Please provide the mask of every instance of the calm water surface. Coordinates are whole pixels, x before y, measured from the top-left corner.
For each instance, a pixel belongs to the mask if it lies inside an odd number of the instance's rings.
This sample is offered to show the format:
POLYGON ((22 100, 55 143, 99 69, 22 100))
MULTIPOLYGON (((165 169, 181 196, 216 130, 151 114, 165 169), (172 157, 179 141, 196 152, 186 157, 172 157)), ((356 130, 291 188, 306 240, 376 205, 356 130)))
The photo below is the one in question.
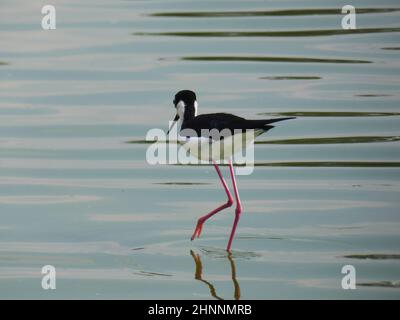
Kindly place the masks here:
POLYGON ((57 31, 43 31, 40 27, 42 1, 2 0, 0 9, 0 298, 157 298, 192 299, 309 298, 400 298, 400 94, 400 7, 398 1, 352 1, 359 11, 356 32, 341 31, 341 1, 169 1, 53 0, 57 10, 57 31), (198 217, 223 202, 226 197, 211 166, 149 166, 144 159, 148 144, 140 143, 150 128, 166 128, 173 113, 172 100, 176 90, 192 88, 197 92, 201 112, 230 112, 250 118, 296 114, 297 120, 283 123, 257 141, 255 173, 237 178, 245 211, 241 219, 232 255, 224 251, 233 219, 233 210, 224 211, 204 226, 202 238, 193 242, 188 241, 198 217), (41 267, 47 264, 57 267, 57 289, 46 291, 41 289, 41 267), (349 263, 357 269, 357 290, 343 290, 341 268, 349 263))

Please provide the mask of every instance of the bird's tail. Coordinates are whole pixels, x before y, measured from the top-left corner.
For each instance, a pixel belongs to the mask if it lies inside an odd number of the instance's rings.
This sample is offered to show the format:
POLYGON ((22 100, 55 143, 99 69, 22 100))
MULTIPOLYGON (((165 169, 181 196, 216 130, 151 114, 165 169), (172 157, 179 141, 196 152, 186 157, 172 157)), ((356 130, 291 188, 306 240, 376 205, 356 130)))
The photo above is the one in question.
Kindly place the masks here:
POLYGON ((247 125, 248 129, 263 129, 268 130, 274 127, 269 124, 273 123, 286 120, 295 119, 295 117, 284 117, 282 118, 269 119, 261 120, 248 120, 247 125))

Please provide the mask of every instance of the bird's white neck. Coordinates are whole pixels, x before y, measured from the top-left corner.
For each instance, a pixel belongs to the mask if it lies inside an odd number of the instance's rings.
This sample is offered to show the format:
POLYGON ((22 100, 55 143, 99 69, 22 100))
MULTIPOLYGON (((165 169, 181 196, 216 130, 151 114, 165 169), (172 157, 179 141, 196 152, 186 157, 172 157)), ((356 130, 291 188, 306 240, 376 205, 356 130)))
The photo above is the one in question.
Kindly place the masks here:
POLYGON ((177 103, 176 107, 179 118, 177 122, 177 126, 178 132, 182 129, 182 125, 184 121, 191 120, 192 118, 197 116, 198 106, 198 105, 197 101, 194 101, 194 103, 190 105, 186 105, 184 101, 183 102, 182 100, 177 103))

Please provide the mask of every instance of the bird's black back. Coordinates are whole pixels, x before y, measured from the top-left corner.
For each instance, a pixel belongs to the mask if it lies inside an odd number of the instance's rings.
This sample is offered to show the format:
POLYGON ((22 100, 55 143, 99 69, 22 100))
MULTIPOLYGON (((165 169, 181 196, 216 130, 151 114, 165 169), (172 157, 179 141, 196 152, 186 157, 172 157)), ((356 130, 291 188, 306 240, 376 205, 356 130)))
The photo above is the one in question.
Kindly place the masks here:
POLYGON ((189 120, 185 120, 182 124, 181 130, 188 129, 192 130, 185 130, 184 135, 187 136, 194 136, 189 131, 195 132, 197 137, 204 136, 210 137, 207 131, 216 130, 220 132, 224 132, 225 137, 227 132, 233 135, 234 133, 243 132, 244 130, 255 129, 253 130, 262 129, 257 131, 265 132, 275 127, 268 124, 289 119, 293 119, 293 117, 259 120, 248 120, 244 118, 230 114, 224 113, 214 113, 212 114, 205 114, 197 116, 189 120))

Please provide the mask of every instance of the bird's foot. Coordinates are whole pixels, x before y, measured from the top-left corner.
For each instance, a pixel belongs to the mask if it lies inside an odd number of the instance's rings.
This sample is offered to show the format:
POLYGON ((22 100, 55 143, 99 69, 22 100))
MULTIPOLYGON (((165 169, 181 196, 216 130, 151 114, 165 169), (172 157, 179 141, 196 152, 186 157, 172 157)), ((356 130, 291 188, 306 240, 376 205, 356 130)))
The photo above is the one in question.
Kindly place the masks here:
POLYGON ((196 235, 198 239, 199 238, 201 234, 204 222, 202 221, 198 221, 194 232, 191 238, 191 242, 192 241, 196 238, 196 235))

